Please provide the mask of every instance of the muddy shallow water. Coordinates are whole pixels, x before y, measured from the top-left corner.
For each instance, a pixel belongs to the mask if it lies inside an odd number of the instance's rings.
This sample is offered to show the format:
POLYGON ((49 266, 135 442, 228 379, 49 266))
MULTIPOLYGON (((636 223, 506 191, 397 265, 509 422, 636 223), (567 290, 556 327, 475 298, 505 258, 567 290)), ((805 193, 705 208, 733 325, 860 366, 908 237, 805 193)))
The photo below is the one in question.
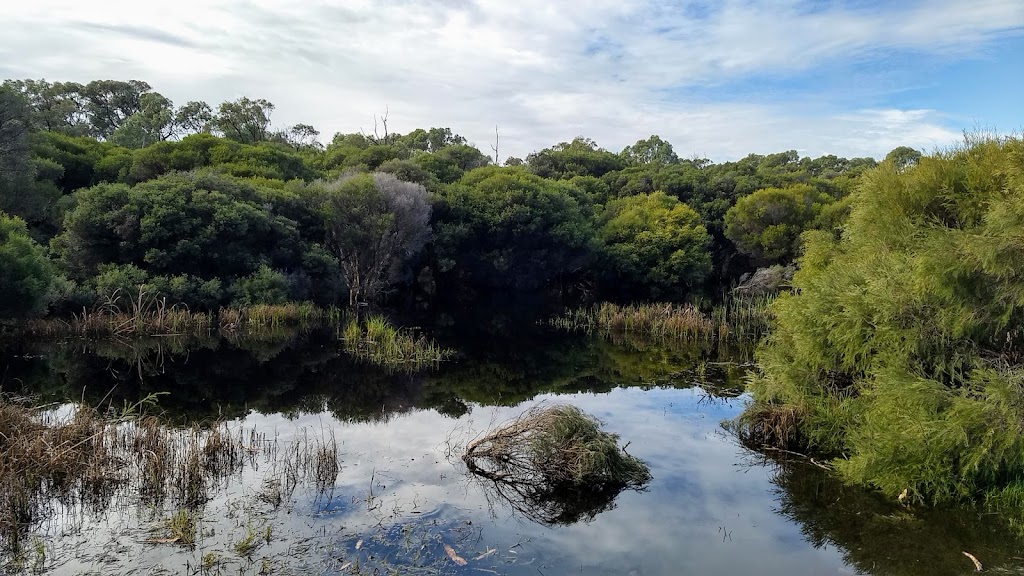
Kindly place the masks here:
POLYGON ((59 574, 637 574, 968 574, 976 567, 962 552, 971 552, 990 572, 1021 573, 1024 545, 999 519, 970 510, 909 510, 862 489, 842 486, 813 464, 777 464, 744 450, 720 425, 742 411, 746 398, 741 392, 742 362, 718 351, 673 348, 538 331, 525 338, 473 337, 453 342, 463 354, 458 361, 434 371, 410 375, 364 366, 344 356, 330 333, 307 334, 286 340, 173 342, 17 344, 0 353, 4 389, 56 401, 132 401, 152 392, 170 392, 159 401, 169 421, 226 420, 233 431, 257 432, 280 450, 296 441, 334 439, 342 467, 332 485, 321 489, 304 483, 278 501, 265 495, 277 469, 270 453, 253 454, 250 465, 211 488, 209 502, 195 511, 199 527, 195 546, 153 543, 153 531, 175 508, 157 508, 125 497, 100 510, 84 509, 32 525, 33 546, 44 559, 8 568, 59 574), (541 522, 499 497, 489 485, 468 475, 459 457, 463 446, 476 435, 540 403, 572 403, 602 420, 632 454, 648 462, 653 479, 645 491, 624 491, 610 500, 578 505, 554 524, 541 522))

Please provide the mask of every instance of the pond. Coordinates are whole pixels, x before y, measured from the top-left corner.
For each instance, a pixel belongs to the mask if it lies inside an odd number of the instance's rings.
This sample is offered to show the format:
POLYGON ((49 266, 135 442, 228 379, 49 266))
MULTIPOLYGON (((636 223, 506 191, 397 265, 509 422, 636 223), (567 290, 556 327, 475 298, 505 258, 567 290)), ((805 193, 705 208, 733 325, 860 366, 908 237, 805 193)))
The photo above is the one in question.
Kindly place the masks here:
POLYGON ((367 366, 345 356, 330 330, 270 338, 153 339, 149 341, 13 343, 0 353, 3 390, 62 404, 71 399, 91 405, 131 403, 156 392, 165 418, 176 423, 226 421, 230 430, 259 437, 279 451, 304 442, 336 444, 340 470, 328 486, 303 485, 267 496, 275 466, 271 449, 253 454, 250 465, 217 481, 197 513, 198 529, 194 546, 157 541, 152 530, 177 509, 139 501, 126 494, 102 506, 54 507, 54 515, 30 526, 38 558, 7 569, 60 574, 602 574, 612 575, 711 574, 964 574, 976 571, 970 553, 989 571, 1023 573, 1024 545, 1002 520, 975 511, 906 508, 863 489, 841 485, 811 462, 775 462, 742 448, 721 424, 743 411, 745 362, 726 352, 566 334, 534 326, 515 330, 484 328, 467 333, 439 330, 440 337, 461 353, 458 359, 431 371, 409 374, 367 366), (494 492, 492 485, 468 475, 460 453, 469 440, 535 405, 570 403, 599 418, 632 454, 648 463, 653 478, 644 491, 627 490, 604 499, 552 503, 559 514, 546 516, 494 492))

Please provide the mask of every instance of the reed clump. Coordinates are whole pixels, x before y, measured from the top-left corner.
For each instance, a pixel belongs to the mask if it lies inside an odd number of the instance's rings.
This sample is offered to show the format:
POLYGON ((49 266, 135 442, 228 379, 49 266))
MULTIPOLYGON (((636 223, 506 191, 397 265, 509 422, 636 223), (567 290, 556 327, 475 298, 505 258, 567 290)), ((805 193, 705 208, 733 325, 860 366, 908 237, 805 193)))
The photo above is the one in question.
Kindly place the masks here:
POLYGON ((619 447, 617 435, 602 430, 600 421, 572 405, 553 405, 534 408, 468 444, 463 459, 470 473, 491 482, 495 495, 507 501, 516 509, 532 519, 548 524, 571 523, 609 508, 618 494, 625 489, 642 490, 651 481, 651 474, 647 464, 619 447))
POLYGON ((204 504, 209 485, 240 470, 244 463, 251 460, 253 452, 243 433, 232 434, 222 425, 209 428, 173 428, 162 425, 156 417, 145 414, 139 409, 153 402, 153 398, 112 413, 85 406, 63 407, 58 412, 33 406, 23 399, 1 398, 0 403, 0 550, 17 552, 31 527, 50 518, 58 504, 65 510, 104 510, 116 494, 133 493, 150 503, 161 503, 170 498, 177 506, 188 507, 204 504))
POLYGON ((418 335, 411 330, 396 328, 383 316, 370 316, 361 325, 358 320, 350 320, 344 327, 341 334, 344 344, 344 349, 353 356, 387 368, 411 371, 434 366, 451 358, 454 354, 453 350, 445 348, 423 335, 418 335))
POLYGON ((80 314, 73 314, 70 319, 56 318, 41 318, 28 320, 24 325, 24 331, 31 335, 42 336, 61 336, 72 335, 96 337, 128 337, 166 335, 210 335, 214 326, 213 317, 210 313, 194 312, 184 306, 169 304, 165 297, 157 297, 143 286, 129 298, 122 296, 116 291, 106 299, 105 303, 91 311, 84 308, 80 314))
POLYGON ((597 332, 611 337, 636 336, 658 340, 708 344, 732 342, 745 343, 757 342, 770 331, 771 323, 770 305, 772 296, 743 296, 730 298, 707 313, 690 304, 660 303, 646 303, 626 305, 603 303, 570 311, 549 321, 550 325, 563 330, 592 333, 597 332))
POLYGON ((258 304, 242 308, 221 308, 217 314, 218 326, 222 332, 241 331, 249 332, 294 327, 305 327, 340 324, 344 317, 344 311, 337 307, 322 308, 306 302, 275 305, 258 304))

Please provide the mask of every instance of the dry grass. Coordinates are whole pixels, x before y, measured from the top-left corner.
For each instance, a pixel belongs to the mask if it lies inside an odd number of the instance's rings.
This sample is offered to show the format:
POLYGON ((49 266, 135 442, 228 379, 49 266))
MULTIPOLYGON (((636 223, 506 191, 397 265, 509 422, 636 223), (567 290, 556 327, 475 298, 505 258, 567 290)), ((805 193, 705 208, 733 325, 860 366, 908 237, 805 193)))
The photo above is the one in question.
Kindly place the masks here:
POLYGON ((125 299, 116 292, 109 297, 104 304, 91 311, 86 309, 70 318, 44 318, 27 320, 22 327, 23 331, 33 336, 62 336, 73 335, 97 337, 125 337, 181 335, 188 336, 209 336, 216 329, 225 334, 241 333, 249 335, 290 328, 341 324, 345 313, 339 308, 320 308, 308 303, 292 303, 281 305, 256 305, 244 308, 222 308, 216 313, 194 312, 182 305, 169 305, 166 299, 154 296, 141 286, 139 292, 124 305, 125 299))
POLYGON ((792 450, 803 446, 799 432, 804 416, 803 410, 796 406, 767 403, 753 403, 740 417, 727 423, 730 430, 734 432, 743 445, 754 450, 770 449, 783 450, 792 450))
POLYGON ((490 481, 494 494, 531 519, 547 524, 569 524, 609 508, 618 494, 625 489, 643 489, 652 479, 647 465, 618 446, 618 436, 601 430, 601 422, 575 407, 567 405, 554 405, 532 409, 468 444, 463 459, 470 473, 490 481))
MULTIPOLYGON (((155 403, 153 398, 114 413, 87 407, 64 406, 57 410, 34 406, 23 399, 0 397, 0 556, 12 558, 23 555, 35 529, 69 514, 103 513, 114 503, 135 501, 154 506, 170 506, 180 511, 159 527, 168 536, 153 541, 189 544, 193 541, 196 515, 216 489, 248 467, 256 467, 258 458, 269 465, 266 481, 293 492, 299 484, 311 483, 322 489, 333 486, 340 471, 340 459, 333 433, 322 438, 308 435, 283 445, 251 430, 230 430, 225 423, 208 426, 172 427, 144 411, 155 403)), ((279 505, 283 495, 280 487, 276 498, 279 505)))

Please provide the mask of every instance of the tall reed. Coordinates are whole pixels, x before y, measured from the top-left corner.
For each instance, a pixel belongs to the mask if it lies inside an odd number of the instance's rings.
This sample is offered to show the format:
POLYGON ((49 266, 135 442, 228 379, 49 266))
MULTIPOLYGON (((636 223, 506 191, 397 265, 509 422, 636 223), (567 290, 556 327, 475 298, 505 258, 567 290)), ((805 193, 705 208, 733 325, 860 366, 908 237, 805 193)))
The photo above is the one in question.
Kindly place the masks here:
POLYGON ((770 300, 766 298, 734 298, 715 308, 708 315, 691 304, 649 303, 626 305, 603 303, 570 311, 549 321, 552 326, 565 330, 604 333, 610 335, 640 335, 662 340, 697 342, 756 341, 766 334, 770 326, 770 317, 767 311, 770 300))

